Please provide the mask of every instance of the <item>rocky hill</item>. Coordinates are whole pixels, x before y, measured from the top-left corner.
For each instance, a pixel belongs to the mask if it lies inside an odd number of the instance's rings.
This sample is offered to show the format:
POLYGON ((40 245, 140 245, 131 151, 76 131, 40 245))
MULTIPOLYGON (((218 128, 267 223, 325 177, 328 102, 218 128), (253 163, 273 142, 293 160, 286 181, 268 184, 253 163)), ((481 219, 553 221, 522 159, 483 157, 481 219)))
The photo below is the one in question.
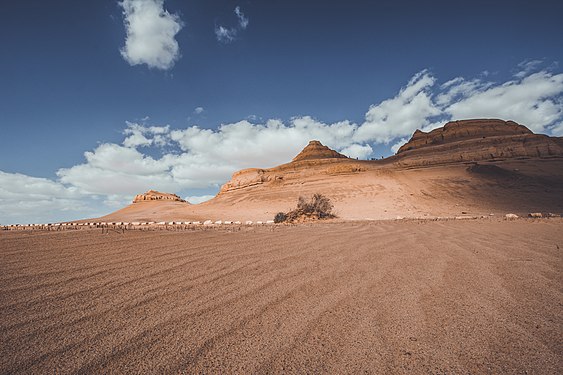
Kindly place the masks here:
POLYGON ((506 121, 495 119, 480 119, 476 120, 466 120, 449 122, 442 127, 431 131, 427 133, 417 130, 408 142, 401 147, 397 153, 399 165, 418 166, 446 163, 490 160, 512 158, 543 158, 555 156, 563 156, 563 139, 534 133, 524 126, 511 121, 506 121))
POLYGON ((145 193, 136 195, 132 203, 136 203, 148 201, 171 201, 186 202, 185 200, 181 199, 178 195, 169 193, 164 193, 153 190, 150 190, 145 193))
POLYGON ((246 169, 234 173, 230 181, 223 185, 218 195, 209 201, 195 205, 186 204, 176 195, 150 191, 135 198, 135 203, 102 219, 115 221, 238 220, 271 220, 277 212, 286 212, 294 207, 299 197, 320 193, 330 198, 339 218, 347 220, 364 219, 393 219, 397 217, 418 217, 503 214, 508 212, 526 215, 530 212, 548 212, 563 213, 563 139, 533 133, 524 126, 511 121, 485 119, 448 122, 444 127, 428 132, 416 131, 409 142, 400 148, 396 155, 382 160, 358 160, 348 158, 314 140, 290 162, 268 169, 246 169))
POLYGON ((347 158, 346 156, 339 153, 322 144, 322 143, 316 140, 312 140, 299 154, 292 159, 292 162, 307 160, 323 159, 340 158, 347 158))
POLYGON ((365 170, 357 160, 349 158, 333 150, 316 140, 313 140, 289 163, 267 169, 259 169, 255 168, 245 169, 234 173, 230 181, 223 185, 218 195, 231 191, 264 184, 269 185, 280 185, 309 175, 318 173, 318 167, 328 166, 325 172, 329 174, 348 173, 365 170))

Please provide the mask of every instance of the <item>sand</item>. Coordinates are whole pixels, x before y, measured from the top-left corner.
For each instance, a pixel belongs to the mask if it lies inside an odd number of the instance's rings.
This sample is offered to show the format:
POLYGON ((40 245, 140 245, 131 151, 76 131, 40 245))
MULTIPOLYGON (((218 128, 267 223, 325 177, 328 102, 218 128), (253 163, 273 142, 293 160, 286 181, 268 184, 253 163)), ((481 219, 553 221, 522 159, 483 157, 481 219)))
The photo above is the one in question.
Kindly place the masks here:
POLYGON ((326 223, 313 225, 242 228, 238 230, 158 231, 101 234, 99 230, 52 232, 0 232, 0 373, 20 374, 79 373, 306 373, 483 374, 516 373, 557 374, 563 367, 563 288, 562 279, 563 219, 506 221, 494 219, 469 221, 418 221, 326 223))

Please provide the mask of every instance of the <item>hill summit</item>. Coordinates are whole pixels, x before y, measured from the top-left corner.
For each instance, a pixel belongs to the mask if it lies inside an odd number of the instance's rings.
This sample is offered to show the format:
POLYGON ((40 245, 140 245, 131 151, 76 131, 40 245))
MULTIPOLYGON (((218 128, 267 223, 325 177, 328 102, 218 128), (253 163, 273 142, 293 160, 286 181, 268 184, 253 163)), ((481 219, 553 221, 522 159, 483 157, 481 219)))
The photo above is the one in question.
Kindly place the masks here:
POLYGON ((181 199, 178 195, 169 193, 164 193, 154 190, 150 190, 145 193, 136 195, 132 203, 136 203, 146 201, 153 201, 160 200, 173 201, 186 202, 185 200, 181 199))
POLYGON ((426 166, 446 163, 488 161, 512 158, 540 158, 559 157, 563 156, 563 138, 557 137, 551 137, 541 134, 535 134, 526 127, 513 121, 505 121, 497 119, 474 119, 447 122, 443 127, 427 132, 416 130, 410 140, 399 149, 396 155, 399 165, 404 166, 426 166))
POLYGON ((320 141, 315 140, 311 140, 305 148, 296 156, 291 160, 294 162, 305 160, 323 159, 336 158, 347 158, 346 156, 339 153, 322 144, 320 141))

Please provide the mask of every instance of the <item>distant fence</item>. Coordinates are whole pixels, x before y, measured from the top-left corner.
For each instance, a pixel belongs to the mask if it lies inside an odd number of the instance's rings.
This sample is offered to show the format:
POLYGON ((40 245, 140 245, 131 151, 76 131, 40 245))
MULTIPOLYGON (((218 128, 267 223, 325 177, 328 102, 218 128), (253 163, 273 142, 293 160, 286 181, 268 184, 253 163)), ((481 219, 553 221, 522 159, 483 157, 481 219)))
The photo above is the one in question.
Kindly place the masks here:
POLYGON ((202 229, 211 229, 221 227, 231 227, 273 225, 274 220, 262 221, 245 221, 244 223, 240 221, 214 221, 208 220, 203 222, 199 221, 149 222, 83 222, 77 223, 73 222, 63 223, 33 224, 17 224, 4 226, 0 226, 0 230, 9 231, 63 231, 84 230, 88 229, 93 230, 97 229, 104 233, 108 233, 112 232, 119 233, 124 233, 130 230, 170 230, 174 231, 202 229))

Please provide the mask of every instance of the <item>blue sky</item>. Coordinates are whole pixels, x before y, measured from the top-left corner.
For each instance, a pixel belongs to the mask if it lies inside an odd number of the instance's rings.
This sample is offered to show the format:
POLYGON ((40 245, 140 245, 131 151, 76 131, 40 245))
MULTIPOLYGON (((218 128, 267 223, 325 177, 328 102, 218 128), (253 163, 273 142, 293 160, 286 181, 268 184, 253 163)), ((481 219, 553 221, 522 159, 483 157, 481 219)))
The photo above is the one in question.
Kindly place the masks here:
POLYGON ((178 1, 169 0, 21 1, 3 4, 0 14, 0 127, 0 223, 66 220, 107 213, 126 203, 135 194, 151 187, 177 193, 196 202, 211 197, 235 170, 248 167, 269 167, 288 161, 313 137, 351 156, 363 158, 388 156, 417 128, 429 130, 449 120, 476 117, 496 117, 518 121, 538 132, 563 136, 563 68, 563 2, 551 1, 307 1, 178 1))

